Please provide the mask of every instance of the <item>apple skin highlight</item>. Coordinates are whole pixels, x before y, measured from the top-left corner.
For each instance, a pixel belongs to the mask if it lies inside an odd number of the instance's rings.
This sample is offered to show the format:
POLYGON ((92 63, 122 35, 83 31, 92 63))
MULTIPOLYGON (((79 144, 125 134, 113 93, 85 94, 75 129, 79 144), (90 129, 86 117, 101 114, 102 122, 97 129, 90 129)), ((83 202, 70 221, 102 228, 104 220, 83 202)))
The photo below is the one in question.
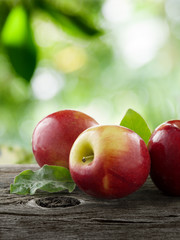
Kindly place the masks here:
POLYGON ((98 124, 94 119, 87 115, 81 112, 73 110, 63 110, 51 114, 44 118, 39 122, 34 130, 32 138, 32 149, 36 160, 41 168, 44 164, 61 166, 64 167, 69 168, 69 154, 72 146, 74 142, 81 132, 82 133, 85 129, 94 126, 98 124))
POLYGON ((88 194, 100 198, 114 199, 124 197, 140 188, 144 183, 148 176, 150 168, 150 157, 145 142, 134 132, 124 127, 113 125, 105 125, 103 126, 96 126, 86 130, 77 138, 72 147, 70 154, 70 160, 69 164, 71 175, 78 187, 88 194), (93 156, 92 160, 83 161, 83 157, 93 156))
POLYGON ((163 192, 169 195, 180 196, 180 120, 172 120, 164 123, 157 127, 154 132, 153 132, 148 144, 148 147, 151 159, 151 168, 150 175, 154 183, 157 187, 159 189, 163 192))

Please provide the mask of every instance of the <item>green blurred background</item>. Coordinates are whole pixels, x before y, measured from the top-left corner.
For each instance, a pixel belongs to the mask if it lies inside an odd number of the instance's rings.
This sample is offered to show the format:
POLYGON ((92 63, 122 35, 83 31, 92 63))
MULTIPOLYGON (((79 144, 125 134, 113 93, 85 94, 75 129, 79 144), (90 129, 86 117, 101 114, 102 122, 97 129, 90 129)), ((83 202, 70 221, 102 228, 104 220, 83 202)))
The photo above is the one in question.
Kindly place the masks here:
POLYGON ((101 124, 119 124, 127 109, 131 107, 143 116, 152 130, 161 123, 167 120, 180 118, 180 0, 174 0, 105 0, 16 0, 0 0, 0 164, 19 163, 29 163, 34 162, 31 149, 31 138, 34 127, 44 117, 53 112, 64 109, 74 109, 82 111, 92 116, 101 124))

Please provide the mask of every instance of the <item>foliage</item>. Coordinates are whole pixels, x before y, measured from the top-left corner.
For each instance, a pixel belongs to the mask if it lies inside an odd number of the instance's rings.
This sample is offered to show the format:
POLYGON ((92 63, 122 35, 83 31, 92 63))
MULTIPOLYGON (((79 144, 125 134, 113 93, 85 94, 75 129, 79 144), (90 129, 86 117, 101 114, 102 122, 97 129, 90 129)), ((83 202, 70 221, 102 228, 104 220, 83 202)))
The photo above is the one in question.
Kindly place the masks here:
POLYGON ((149 139, 151 135, 151 133, 147 124, 140 114, 139 114, 133 110, 129 108, 125 115, 121 121, 120 125, 128 128, 132 130, 138 134, 145 142, 147 144, 149 139))
POLYGON ((69 170, 65 168, 57 166, 53 166, 45 165, 43 167, 36 171, 28 170, 22 171, 19 175, 15 177, 14 181, 15 182, 11 184, 10 189, 10 193, 14 193, 22 195, 26 195, 28 194, 33 195, 35 194, 37 190, 42 190, 51 193, 67 190, 71 192, 75 189, 75 185, 76 186, 71 177, 69 170))

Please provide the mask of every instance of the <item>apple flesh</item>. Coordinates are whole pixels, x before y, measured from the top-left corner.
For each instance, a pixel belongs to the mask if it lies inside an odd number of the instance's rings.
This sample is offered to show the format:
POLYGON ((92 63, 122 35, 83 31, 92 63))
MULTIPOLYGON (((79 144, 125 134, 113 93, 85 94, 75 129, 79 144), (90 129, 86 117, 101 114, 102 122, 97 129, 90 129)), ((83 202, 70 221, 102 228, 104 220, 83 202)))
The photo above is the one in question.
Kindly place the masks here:
POLYGON ((69 164, 71 176, 80 189, 88 194, 98 198, 114 199, 123 197, 135 191, 143 185, 148 176, 150 168, 150 157, 145 142, 133 131, 124 127, 113 125, 103 125, 90 128, 81 133, 74 143, 70 153, 70 160, 69 164))
POLYGON ((44 164, 61 166, 64 167, 69 168, 69 154, 72 146, 74 142, 81 132, 88 128, 98 124, 94 119, 87 115, 81 112, 73 110, 62 110, 49 115, 40 121, 37 125, 33 133, 32 140, 32 149, 36 160, 41 168, 44 164))
POLYGON ((170 195, 180 196, 180 120, 171 120, 173 121, 168 121, 162 124, 156 128, 149 140, 148 147, 151 159, 151 168, 150 175, 153 181, 158 188, 163 192, 170 195))

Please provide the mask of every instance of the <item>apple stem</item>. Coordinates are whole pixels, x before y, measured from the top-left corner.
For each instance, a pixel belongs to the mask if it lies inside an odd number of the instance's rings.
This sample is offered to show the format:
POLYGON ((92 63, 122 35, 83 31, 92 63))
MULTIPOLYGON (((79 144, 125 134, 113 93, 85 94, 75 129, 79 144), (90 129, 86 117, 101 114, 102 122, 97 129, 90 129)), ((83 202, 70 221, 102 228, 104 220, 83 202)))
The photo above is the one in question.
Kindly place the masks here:
POLYGON ((82 160, 84 163, 87 162, 89 163, 92 162, 93 158, 94 160, 94 155, 90 155, 90 156, 83 157, 82 160))

